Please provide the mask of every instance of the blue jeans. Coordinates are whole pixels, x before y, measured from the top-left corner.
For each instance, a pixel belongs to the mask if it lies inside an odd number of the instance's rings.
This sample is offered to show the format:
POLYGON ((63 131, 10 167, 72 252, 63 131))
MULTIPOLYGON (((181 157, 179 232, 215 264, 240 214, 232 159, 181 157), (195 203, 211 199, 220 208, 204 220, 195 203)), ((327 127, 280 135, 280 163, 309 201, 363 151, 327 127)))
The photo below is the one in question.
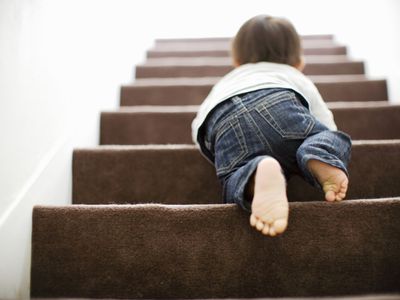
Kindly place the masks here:
POLYGON ((279 162, 287 181, 294 173, 299 175, 315 187, 322 188, 306 167, 309 159, 316 159, 341 169, 347 174, 347 165, 350 158, 351 146, 351 138, 346 134, 339 131, 331 131, 310 114, 307 102, 297 93, 289 89, 273 88, 260 90, 236 96, 221 103, 210 113, 200 131, 199 140, 201 151, 215 166, 217 175, 223 186, 223 197, 225 203, 236 203, 246 210, 251 212, 251 199, 246 199, 245 194, 246 186, 261 160, 267 157, 273 157, 279 162))

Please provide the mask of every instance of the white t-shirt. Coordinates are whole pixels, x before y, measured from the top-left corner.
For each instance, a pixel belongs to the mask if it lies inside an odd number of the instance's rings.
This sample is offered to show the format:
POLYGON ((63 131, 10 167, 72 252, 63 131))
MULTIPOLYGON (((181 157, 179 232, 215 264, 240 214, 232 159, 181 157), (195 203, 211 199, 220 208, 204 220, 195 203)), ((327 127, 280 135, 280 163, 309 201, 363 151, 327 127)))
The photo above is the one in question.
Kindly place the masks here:
POLYGON ((251 63, 242 65, 236 68, 222 78, 212 89, 207 97, 200 106, 196 117, 192 123, 192 137, 194 142, 198 145, 197 138, 198 132, 201 126, 212 109, 225 100, 237 95, 267 88, 284 88, 291 89, 298 93, 308 102, 310 112, 315 118, 326 126, 331 130, 337 130, 332 113, 328 108, 314 84, 302 73, 295 68, 285 64, 272 63, 266 62, 259 62, 257 63, 251 63))

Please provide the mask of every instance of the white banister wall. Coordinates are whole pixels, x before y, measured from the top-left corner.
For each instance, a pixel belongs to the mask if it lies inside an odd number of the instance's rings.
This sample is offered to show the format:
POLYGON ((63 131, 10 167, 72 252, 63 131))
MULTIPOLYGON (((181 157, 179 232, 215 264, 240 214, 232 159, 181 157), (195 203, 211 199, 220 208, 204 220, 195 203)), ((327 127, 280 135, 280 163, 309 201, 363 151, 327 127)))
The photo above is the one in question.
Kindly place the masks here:
POLYGON ((368 75, 385 77, 389 80, 390 97, 392 101, 400 101, 400 1, 394 0, 330 0, 276 1, 260 0, 238 1, 218 0, 189 1, 181 0, 115 0, 102 1, 98 0, 0 0, 0 224, 0 299, 29 298, 29 286, 31 215, 33 205, 42 204, 62 205, 71 203, 71 157, 73 148, 98 145, 99 113, 103 110, 114 110, 118 107, 119 88, 121 84, 133 80, 134 65, 143 61, 145 50, 149 48, 155 38, 172 37, 232 36, 243 22, 254 15, 264 13, 286 17, 291 20, 301 34, 334 33, 338 41, 350 46, 350 56, 367 61, 368 75))

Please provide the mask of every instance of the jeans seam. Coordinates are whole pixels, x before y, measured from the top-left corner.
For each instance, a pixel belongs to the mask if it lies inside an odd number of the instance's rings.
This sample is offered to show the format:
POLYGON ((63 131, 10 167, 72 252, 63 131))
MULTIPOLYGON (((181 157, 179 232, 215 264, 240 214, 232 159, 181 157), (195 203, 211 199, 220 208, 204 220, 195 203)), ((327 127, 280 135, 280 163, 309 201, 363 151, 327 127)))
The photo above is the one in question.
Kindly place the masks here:
MULTIPOLYGON (((229 124, 225 127, 228 127, 222 132, 226 132, 229 129, 233 130, 234 135, 235 134, 236 138, 238 141, 241 149, 240 152, 235 159, 230 162, 227 166, 220 168, 218 168, 217 173, 218 176, 223 174, 220 173, 230 173, 239 161, 243 159, 247 154, 248 152, 248 148, 245 142, 244 141, 244 134, 239 122, 239 121, 236 117, 234 122, 230 121, 229 120, 229 124), (240 132, 239 134, 235 128, 236 126, 240 132)), ((222 133, 218 135, 219 137, 222 133)))

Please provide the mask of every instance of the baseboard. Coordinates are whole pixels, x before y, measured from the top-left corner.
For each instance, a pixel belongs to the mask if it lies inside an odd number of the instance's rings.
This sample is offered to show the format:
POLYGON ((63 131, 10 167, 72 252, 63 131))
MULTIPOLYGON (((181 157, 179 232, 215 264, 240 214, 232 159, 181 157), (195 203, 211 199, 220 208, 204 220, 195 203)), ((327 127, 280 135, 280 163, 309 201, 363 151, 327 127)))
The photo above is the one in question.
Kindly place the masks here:
POLYGON ((0 300, 30 299, 30 275, 31 253, 32 209, 34 205, 67 205, 72 203, 72 154, 75 147, 93 147, 98 144, 99 132, 99 109, 94 109, 91 113, 82 112, 67 124, 64 133, 48 150, 39 162, 34 172, 21 188, 19 193, 11 203, 0 215, 0 300))
POLYGON ((33 206, 38 204, 57 205, 65 205, 71 203, 71 164, 73 145, 71 139, 67 137, 63 137, 56 142, 46 154, 39 163, 35 171, 27 181, 14 200, 0 216, 0 238, 2 246, 0 249, 0 299, 29 299, 31 246, 31 216, 33 206))

